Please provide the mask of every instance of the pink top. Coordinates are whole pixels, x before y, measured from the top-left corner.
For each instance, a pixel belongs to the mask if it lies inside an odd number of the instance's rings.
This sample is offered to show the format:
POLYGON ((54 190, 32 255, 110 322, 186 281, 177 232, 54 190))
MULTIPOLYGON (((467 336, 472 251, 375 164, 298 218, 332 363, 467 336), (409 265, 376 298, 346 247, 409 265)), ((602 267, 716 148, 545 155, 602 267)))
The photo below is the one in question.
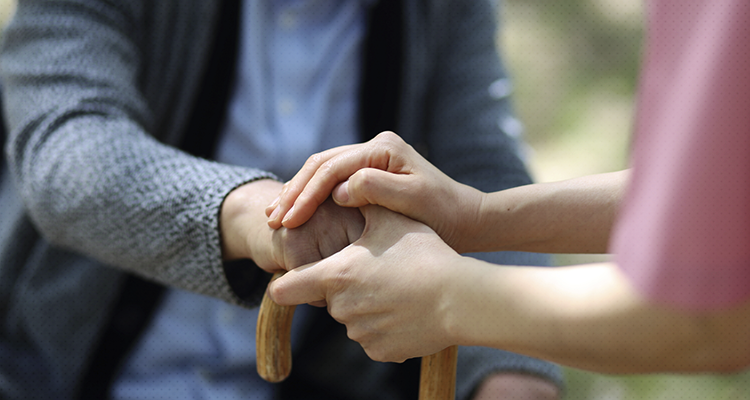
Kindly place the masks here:
POLYGON ((641 291, 652 299, 686 308, 701 310, 729 306, 750 298, 750 0, 653 0, 648 3, 649 18, 646 56, 640 88, 632 163, 634 175, 610 245, 616 261, 641 291))

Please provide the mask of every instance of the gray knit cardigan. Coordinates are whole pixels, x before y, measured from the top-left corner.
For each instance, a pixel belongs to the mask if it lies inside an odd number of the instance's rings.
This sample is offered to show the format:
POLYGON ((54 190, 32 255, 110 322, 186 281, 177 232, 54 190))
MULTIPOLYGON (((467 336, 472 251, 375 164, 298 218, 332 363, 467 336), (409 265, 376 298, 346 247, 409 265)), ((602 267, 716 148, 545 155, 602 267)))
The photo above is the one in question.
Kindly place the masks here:
MULTIPOLYGON (((230 166, 195 157, 179 150, 207 64, 219 16, 219 2, 199 0, 70 0, 66 1, 20 0, 15 18, 5 33, 0 62, 5 119, 8 130, 6 145, 7 166, 0 169, 0 381, 0 398, 73 398, 80 383, 127 272, 173 287, 186 289, 250 308, 258 303, 240 300, 230 287, 222 267, 217 216, 223 198, 237 185, 274 175, 264 171, 230 166)), ((455 179, 488 191, 529 183, 529 178, 516 154, 516 142, 499 128, 509 106, 506 99, 493 98, 486 88, 504 74, 494 47, 494 15, 485 1, 411 1, 405 1, 404 61, 397 132, 416 147, 425 150, 432 162, 455 179)), ((337 380, 341 398, 381 398, 389 382, 379 381, 395 364, 368 363, 359 346, 343 337, 335 363, 322 360, 315 381, 337 380)), ((483 377, 494 370, 514 370, 547 377, 559 384, 560 372, 555 365, 495 350, 462 347, 459 364, 458 398, 466 398, 483 377)), ((537 264, 545 260, 527 254, 495 254, 482 257, 496 262, 537 264)), ((267 283, 265 276, 255 284, 257 299, 267 283)))

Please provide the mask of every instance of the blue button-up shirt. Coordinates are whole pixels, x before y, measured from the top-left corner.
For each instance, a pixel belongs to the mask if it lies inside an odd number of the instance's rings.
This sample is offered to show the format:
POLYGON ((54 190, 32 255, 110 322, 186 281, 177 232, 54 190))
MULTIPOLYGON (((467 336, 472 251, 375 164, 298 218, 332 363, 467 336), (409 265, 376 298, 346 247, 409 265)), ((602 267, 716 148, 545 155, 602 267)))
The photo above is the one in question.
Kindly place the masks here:
MULTIPOLYGON (((217 161, 268 170, 285 179, 291 178, 311 154, 333 147, 354 142, 357 138, 356 111, 366 12, 369 1, 329 0, 245 0, 242 7, 241 34, 236 82, 217 149, 217 161)), ((273 396, 273 386, 260 379, 255 369, 255 330, 258 309, 248 310, 211 298, 171 288, 167 293, 152 322, 135 348, 112 389, 114 399, 267 399, 273 396)), ((292 342, 298 344, 300 327, 305 321, 305 307, 298 307, 294 320, 292 342)))
POLYGON ((310 154, 329 148, 351 143, 357 139, 356 111, 363 36, 365 25, 365 6, 362 1, 330 0, 251 1, 245 3, 245 24, 239 70, 236 89, 218 149, 218 160, 225 162, 271 170, 284 179, 292 178, 310 154))

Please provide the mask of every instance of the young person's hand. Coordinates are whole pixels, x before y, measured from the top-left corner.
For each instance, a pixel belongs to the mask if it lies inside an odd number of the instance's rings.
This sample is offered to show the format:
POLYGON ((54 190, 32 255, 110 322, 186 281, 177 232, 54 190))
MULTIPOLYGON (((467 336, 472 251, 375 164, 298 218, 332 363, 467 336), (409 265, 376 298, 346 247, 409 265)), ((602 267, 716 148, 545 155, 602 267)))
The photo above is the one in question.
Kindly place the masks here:
POLYGON ((275 229, 282 227, 295 228, 306 222, 320 205, 331 195, 337 204, 347 207, 358 207, 368 204, 377 204, 424 223, 436 231, 445 242, 461 253, 468 247, 462 240, 469 240, 473 231, 480 222, 478 218, 484 194, 478 190, 454 181, 427 161, 397 135, 391 132, 383 132, 367 143, 339 147, 311 156, 295 177, 285 185, 279 197, 266 210, 269 226, 275 229))
POLYGON ((454 295, 460 296, 466 288, 457 282, 456 276, 461 274, 460 256, 448 246, 427 226, 384 208, 371 205, 361 208, 367 223, 361 238, 340 252, 321 261, 294 269, 269 285, 269 295, 280 305, 289 305, 309 303, 314 305, 327 304, 330 315, 347 327, 348 336, 362 345, 370 358, 379 361, 402 361, 409 358, 433 354, 452 344, 446 330, 450 311, 455 300, 454 295))

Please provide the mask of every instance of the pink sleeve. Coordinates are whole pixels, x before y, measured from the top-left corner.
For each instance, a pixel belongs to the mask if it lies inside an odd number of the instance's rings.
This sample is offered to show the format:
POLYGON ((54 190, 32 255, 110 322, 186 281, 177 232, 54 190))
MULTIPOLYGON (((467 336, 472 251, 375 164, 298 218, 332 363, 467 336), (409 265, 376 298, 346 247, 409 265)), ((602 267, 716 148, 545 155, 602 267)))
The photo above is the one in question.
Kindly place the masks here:
POLYGON ((692 309, 725 307, 750 298, 750 0, 653 0, 649 3, 649 24, 645 65, 641 79, 633 153, 633 175, 626 199, 612 238, 611 249, 617 262, 640 290, 654 300, 692 309))

